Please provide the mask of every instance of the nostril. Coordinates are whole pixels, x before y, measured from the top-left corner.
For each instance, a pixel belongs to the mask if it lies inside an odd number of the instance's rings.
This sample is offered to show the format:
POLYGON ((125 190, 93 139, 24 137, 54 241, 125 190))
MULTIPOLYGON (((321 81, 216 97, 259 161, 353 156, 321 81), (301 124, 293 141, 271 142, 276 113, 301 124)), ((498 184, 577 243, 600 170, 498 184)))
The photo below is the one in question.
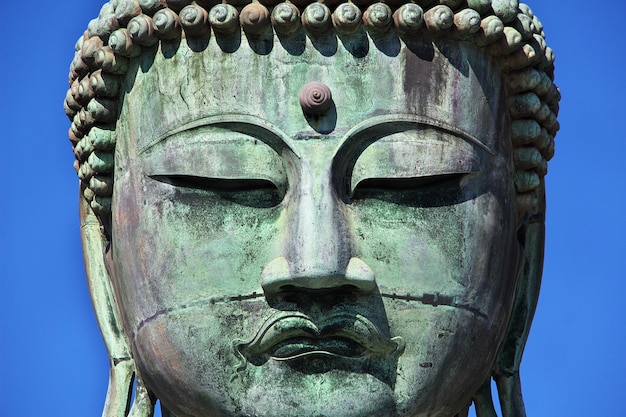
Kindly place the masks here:
POLYGON ((280 291, 272 293, 266 293, 267 300, 271 304, 279 299, 284 302, 291 303, 301 306, 310 306, 314 304, 325 310, 346 302, 355 302, 359 296, 363 294, 361 290, 357 287, 352 285, 344 285, 337 287, 330 287, 315 289, 309 288, 305 286, 288 285, 280 286, 280 291))
POLYGON ((339 286, 339 291, 342 292, 348 292, 346 293, 357 292, 361 290, 357 287, 358 286, 345 284, 340 287, 339 286))
POLYGON ((299 286, 293 285, 283 285, 279 287, 279 292, 286 294, 296 292, 307 292, 313 294, 323 295, 331 293, 336 294, 346 294, 357 293, 361 291, 361 289, 354 285, 345 284, 338 286, 334 287, 314 288, 307 288, 299 286))

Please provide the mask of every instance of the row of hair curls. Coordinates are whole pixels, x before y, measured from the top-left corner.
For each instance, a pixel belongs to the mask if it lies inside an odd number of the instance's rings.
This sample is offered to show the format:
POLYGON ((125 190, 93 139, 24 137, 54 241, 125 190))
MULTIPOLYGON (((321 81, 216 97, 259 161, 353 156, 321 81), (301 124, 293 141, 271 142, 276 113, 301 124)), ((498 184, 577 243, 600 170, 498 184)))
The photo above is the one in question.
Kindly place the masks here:
POLYGON ((227 36, 242 32, 250 38, 272 31, 281 37, 301 31, 312 37, 327 33, 348 36, 363 28, 372 35, 392 30, 403 38, 427 35, 435 37, 446 37, 474 43, 496 59, 504 75, 508 97, 518 210, 531 213, 539 211, 540 199, 535 193, 547 172, 547 162, 554 155, 554 138, 559 128, 557 117, 560 94, 553 82, 554 54, 546 44, 542 25, 529 7, 514 0, 419 0, 412 2, 357 0, 341 3, 337 1, 312 2, 308 0, 274 1, 228 0, 222 3, 206 0, 111 0, 102 7, 99 17, 91 21, 86 31, 76 44, 76 53, 70 69, 70 87, 65 98, 65 111, 72 122, 69 134, 76 158, 75 168, 84 186, 84 196, 98 215, 107 217, 110 213, 114 166, 115 128, 121 92, 121 78, 129 67, 130 60, 161 41, 211 36, 227 36))

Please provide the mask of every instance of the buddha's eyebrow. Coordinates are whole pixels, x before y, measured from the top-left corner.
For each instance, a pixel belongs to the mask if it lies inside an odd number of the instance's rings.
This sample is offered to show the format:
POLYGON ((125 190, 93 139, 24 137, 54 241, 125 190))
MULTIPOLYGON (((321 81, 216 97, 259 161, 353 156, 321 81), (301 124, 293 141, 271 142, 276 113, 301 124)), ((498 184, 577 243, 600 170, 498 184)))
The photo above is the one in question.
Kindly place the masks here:
POLYGON ((138 149, 138 154, 145 152, 160 142, 180 133, 202 127, 213 127, 222 128, 230 131, 249 135, 266 143, 279 154, 286 148, 298 158, 298 154, 290 143, 291 141, 288 135, 276 126, 264 120, 254 116, 239 114, 222 114, 198 119, 180 126, 175 129, 166 132, 138 149))
POLYGON ((388 135, 405 131, 416 125, 429 126, 452 134, 474 144, 492 155, 496 155, 494 151, 475 136, 456 126, 446 122, 433 118, 419 115, 405 114, 389 114, 372 117, 355 126, 347 132, 341 140, 335 154, 340 154, 353 139, 357 139, 366 134, 368 137, 368 144, 388 135))

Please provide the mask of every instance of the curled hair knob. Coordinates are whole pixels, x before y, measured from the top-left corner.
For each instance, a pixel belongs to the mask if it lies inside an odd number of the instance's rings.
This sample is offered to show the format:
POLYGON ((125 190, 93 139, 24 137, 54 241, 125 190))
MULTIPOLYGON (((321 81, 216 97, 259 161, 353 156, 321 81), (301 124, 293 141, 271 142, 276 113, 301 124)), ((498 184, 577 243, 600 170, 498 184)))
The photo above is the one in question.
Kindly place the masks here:
POLYGON ((170 40, 179 37, 181 28, 178 15, 172 10, 166 8, 158 11, 153 18, 153 28, 160 38, 170 40))
POLYGON ((270 15, 268 9, 260 3, 251 3, 244 7, 241 11, 239 20, 244 31, 248 34, 257 35, 265 31, 270 24, 270 15))
POLYGON ((302 15, 302 24, 310 33, 319 34, 326 32, 329 28, 331 24, 331 13, 327 6, 321 3, 312 3, 306 7, 302 15))
POLYGON ((294 32, 300 27, 300 13, 297 7, 291 3, 285 2, 277 5, 273 10, 271 16, 271 22, 276 32, 284 34, 289 34, 294 32))
POLYGON ((476 33, 480 29, 481 19, 480 15, 477 11, 468 8, 458 12, 454 16, 454 28, 455 36, 461 38, 467 38, 476 33))
POLYGON ((108 43, 114 52, 124 56, 132 57, 137 56, 141 53, 141 47, 133 43, 131 36, 127 28, 123 28, 117 30, 110 35, 108 43))
POLYGON ((363 15, 363 20, 368 29, 372 30, 376 32, 382 32, 388 29, 391 23, 392 19, 392 14, 391 10, 389 6, 383 3, 375 3, 368 7, 368 8, 363 15))
POLYGON ((513 21, 517 15, 519 10, 519 0, 492 0, 491 5, 495 15, 499 17, 504 23, 508 23, 513 21))
POLYGON ((84 41, 83 46, 79 54, 81 60, 89 66, 92 66, 94 63, 94 53, 98 50, 104 45, 102 41, 99 37, 95 36, 84 41))
POLYGON ((95 95, 95 91, 93 90, 91 82, 89 77, 84 77, 80 82, 78 86, 78 102, 82 104, 87 104, 95 95))
POLYGON ((120 0, 115 8, 115 15, 118 21, 122 27, 125 27, 132 18, 141 14, 142 10, 137 0, 120 0))
POLYGON ((89 181, 89 188, 93 191, 95 195, 100 196, 110 196, 113 191, 113 177, 110 175, 93 175, 89 181))
POLYGON ((211 25, 216 33, 227 34, 231 34, 239 29, 239 21, 238 17, 239 15, 237 9, 233 6, 229 4, 219 4, 210 9, 209 15, 209 20, 211 25))
POLYGON ((104 71, 109 73, 116 74, 123 74, 127 71, 129 64, 129 59, 118 54, 116 54, 110 46, 105 46, 98 50, 94 55, 95 64, 104 71))
POLYGON ((454 14, 450 7, 443 5, 438 5, 427 11, 424 16, 425 21, 426 25, 430 31, 435 32, 441 32, 445 31, 453 26, 454 22, 454 14))
MULTIPOLYGON (((95 173, 95 172, 90 166, 87 162, 85 162, 79 165, 78 176, 82 181, 88 182, 90 179, 95 173)), ((91 197, 87 195, 84 197, 88 199, 91 197)), ((93 194, 92 193, 91 198, 93 198, 93 194)))
POLYGON ((97 96, 110 97, 115 97, 119 94, 121 85, 120 81, 120 77, 111 74, 105 73, 101 70, 97 70, 91 74, 89 78, 92 89, 97 96))
POLYGON ((338 6, 332 16, 332 21, 337 31, 341 33, 349 34, 357 31, 361 23, 362 14, 359 8, 354 3, 348 2, 338 6))
POLYGON ((106 42, 112 32, 120 28, 120 24, 117 19, 114 12, 100 16, 97 20, 97 23, 95 27, 95 35, 99 36, 102 40, 106 42))
POLYGON ((128 25, 128 32, 134 43, 145 46, 152 46, 158 42, 158 38, 154 31, 152 18, 145 15, 139 15, 132 19, 131 20, 128 25))
POLYGON ((189 5, 182 9, 179 15, 181 24, 185 32, 189 36, 201 36, 210 31, 208 12, 202 7, 195 5, 189 5))
POLYGON ((89 67, 85 61, 81 57, 81 52, 77 52, 75 55, 70 67, 70 80, 73 81, 81 76, 86 75, 89 71, 89 67))
POLYGON ((500 39, 504 31, 504 25, 502 21, 496 16, 488 16, 481 20, 481 26, 477 33, 475 38, 475 42, 480 46, 485 46, 493 43, 500 39))
POLYGON ((407 33, 416 33, 423 25, 424 21, 423 14, 423 10, 419 5, 412 3, 407 3, 402 6, 394 13, 393 18, 395 25, 400 32, 407 33))
POLYGON ((489 46, 489 49, 492 54, 496 56, 502 56, 507 55, 516 51, 520 49, 523 41, 522 36, 516 29, 506 26, 508 27, 504 27, 503 36, 497 41, 493 44, 489 46))
POLYGON ((531 39, 536 29, 534 23, 533 19, 525 14, 519 13, 516 18, 511 22, 511 26, 517 30, 521 34, 524 41, 527 41, 531 39))
POLYGON ((71 119, 75 113, 79 111, 82 107, 82 105, 77 102, 72 94, 72 90, 71 88, 66 92, 65 103, 68 108, 72 110, 71 115, 69 113, 71 112, 66 112, 71 119))

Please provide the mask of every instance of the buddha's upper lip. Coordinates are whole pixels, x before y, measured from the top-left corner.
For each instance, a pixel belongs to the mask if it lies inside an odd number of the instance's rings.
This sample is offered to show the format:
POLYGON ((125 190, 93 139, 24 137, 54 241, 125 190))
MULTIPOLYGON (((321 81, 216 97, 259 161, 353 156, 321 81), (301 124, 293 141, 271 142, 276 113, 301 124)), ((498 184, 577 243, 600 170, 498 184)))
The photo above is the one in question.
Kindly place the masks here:
POLYGON ((349 357, 362 356, 374 354, 384 354, 403 350, 403 342, 401 338, 391 338, 385 335, 368 319, 358 314, 350 313, 341 313, 330 315, 317 322, 303 313, 289 312, 279 314, 267 320, 261 327, 253 339, 247 343, 243 343, 238 346, 238 351, 246 357, 268 356, 277 360, 288 360, 311 354, 323 354, 332 356, 349 357))

